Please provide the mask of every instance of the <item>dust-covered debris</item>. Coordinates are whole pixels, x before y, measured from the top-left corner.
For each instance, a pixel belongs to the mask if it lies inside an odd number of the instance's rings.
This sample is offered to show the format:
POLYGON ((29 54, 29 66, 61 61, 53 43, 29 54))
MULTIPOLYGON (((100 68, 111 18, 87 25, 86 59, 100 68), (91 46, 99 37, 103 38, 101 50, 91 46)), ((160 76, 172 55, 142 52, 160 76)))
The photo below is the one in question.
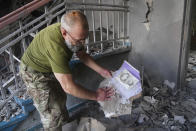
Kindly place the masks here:
MULTIPOLYGON (((22 113, 22 110, 20 106, 15 102, 14 97, 15 96, 22 99, 28 99, 30 98, 26 92, 26 88, 24 83, 21 78, 20 78, 18 74, 16 76, 17 81, 18 81, 16 85, 15 80, 13 73, 8 69, 6 69, 1 71, 1 86, 0 103, 0 121, 9 121, 11 117, 12 118, 22 113)), ((19 64, 15 64, 15 67, 18 73, 18 70, 19 64)))
MULTIPOLYGON (((111 97, 111 100, 105 101, 99 101, 100 106, 101 104, 101 109, 103 110, 106 117, 114 117, 127 114, 131 114, 132 102, 132 100, 126 99, 121 96, 119 92, 113 88, 113 90, 115 90, 115 95, 111 97)), ((99 89, 100 88, 107 87, 108 82, 109 84, 109 80, 107 79, 100 83, 99 89)), ((110 86, 110 85, 108 86, 109 88, 110 86)))
POLYGON ((5 105, 0 111, 0 122, 3 121, 9 121, 9 119, 18 115, 23 112, 22 111, 22 110, 20 106, 16 104, 14 100, 10 100, 9 102, 8 100, 7 107, 5 105), (9 109, 10 113, 8 116, 7 112, 9 109))

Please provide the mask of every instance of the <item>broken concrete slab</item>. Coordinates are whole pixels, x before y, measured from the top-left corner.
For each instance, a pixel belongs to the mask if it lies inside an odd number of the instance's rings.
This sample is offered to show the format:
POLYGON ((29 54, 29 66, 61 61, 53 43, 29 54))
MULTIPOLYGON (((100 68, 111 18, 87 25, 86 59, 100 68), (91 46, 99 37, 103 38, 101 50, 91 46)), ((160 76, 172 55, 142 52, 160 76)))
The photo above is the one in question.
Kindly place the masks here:
POLYGON ((87 117, 85 118, 81 118, 78 126, 76 130, 77 131, 106 131, 106 127, 104 127, 104 125, 100 122, 93 118, 87 117))
POLYGON ((157 100, 152 96, 153 97, 149 96, 145 96, 143 97, 144 101, 145 101, 153 105, 156 104, 157 104, 158 100, 157 100))

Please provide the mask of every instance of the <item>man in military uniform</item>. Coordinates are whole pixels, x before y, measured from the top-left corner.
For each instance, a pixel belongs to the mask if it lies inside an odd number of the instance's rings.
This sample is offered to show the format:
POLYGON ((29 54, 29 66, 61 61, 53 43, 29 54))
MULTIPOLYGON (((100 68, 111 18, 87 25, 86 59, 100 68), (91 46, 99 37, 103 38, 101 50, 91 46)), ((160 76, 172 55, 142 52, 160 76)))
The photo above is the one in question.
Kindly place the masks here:
POLYGON ((102 76, 106 78, 111 76, 110 72, 97 64, 94 61, 83 49, 84 43, 88 35, 89 26, 86 18, 84 14, 79 11, 70 11, 62 16, 61 23, 57 23, 49 26, 39 32, 35 37, 25 52, 22 58, 20 68, 20 74, 26 85, 28 94, 33 98, 34 104, 40 115, 43 124, 44 130, 52 130, 56 131, 61 130, 62 124, 68 120, 68 113, 65 105, 66 101, 66 93, 70 94, 77 97, 85 99, 100 101, 108 100, 113 94, 113 90, 110 88, 100 88, 94 92, 86 89, 77 84, 73 81, 71 71, 69 66, 69 62, 71 58, 73 53, 75 53, 83 63, 98 73, 102 76))

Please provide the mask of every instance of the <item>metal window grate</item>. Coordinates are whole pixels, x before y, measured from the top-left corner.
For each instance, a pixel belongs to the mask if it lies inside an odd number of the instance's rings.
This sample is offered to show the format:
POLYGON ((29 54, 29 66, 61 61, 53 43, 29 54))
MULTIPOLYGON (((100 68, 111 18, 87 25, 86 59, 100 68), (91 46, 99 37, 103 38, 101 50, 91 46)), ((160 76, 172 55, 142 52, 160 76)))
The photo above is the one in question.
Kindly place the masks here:
MULTIPOLYGON (((0 56, 9 56, 9 60, 5 59, 3 60, 11 65, 11 66, 12 76, 6 82, 2 82, 3 78, 0 79, 0 85, 2 93, 5 94, 3 90, 12 82, 14 82, 16 90, 18 90, 21 88, 19 84, 18 70, 16 69, 16 65, 19 65, 20 61, 19 57, 20 58, 30 42, 37 32, 49 25, 56 22, 60 22, 60 18, 66 11, 73 10, 79 10, 83 11, 87 18, 89 22, 89 26, 90 28, 89 32, 89 36, 86 42, 87 53, 93 56, 98 55, 100 56, 105 55, 112 53, 116 51, 122 51, 131 49, 130 43, 125 42, 129 40, 129 38, 127 35, 126 27, 127 23, 127 15, 129 11, 129 7, 124 5, 126 5, 125 1, 119 1, 119 3, 115 3, 115 1, 100 0, 96 1, 91 1, 91 3, 87 2, 84 0, 81 2, 70 2, 66 0, 59 3, 54 4, 52 8, 47 2, 42 6, 35 10, 40 13, 37 17, 30 14, 27 16, 18 16, 17 20, 13 21, 13 22, 6 25, 2 28, 1 22, 2 23, 7 20, 0 19, 0 34, 6 34, 4 37, 0 38, 0 56), (16 47, 21 50, 19 55, 15 55, 12 47, 16 47), (12 24, 16 29, 12 30, 12 24)), ((0 104, 0 108, 5 105, 5 104, 10 98, 3 97, 4 102, 0 104)), ((19 14, 25 13, 21 11, 19 14)), ((14 94, 10 95, 14 97, 14 94)), ((48 2, 51 0, 47 0, 48 2)))

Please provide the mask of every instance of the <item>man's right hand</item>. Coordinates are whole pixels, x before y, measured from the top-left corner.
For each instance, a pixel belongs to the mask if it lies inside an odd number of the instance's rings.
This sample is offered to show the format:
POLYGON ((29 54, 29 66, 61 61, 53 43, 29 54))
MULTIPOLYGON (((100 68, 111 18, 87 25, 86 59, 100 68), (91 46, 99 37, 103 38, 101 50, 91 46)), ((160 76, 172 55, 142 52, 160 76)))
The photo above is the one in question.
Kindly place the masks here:
POLYGON ((96 99, 97 101, 101 101, 110 100, 111 98, 111 96, 113 96, 115 92, 113 88, 98 88, 96 92, 96 99))

